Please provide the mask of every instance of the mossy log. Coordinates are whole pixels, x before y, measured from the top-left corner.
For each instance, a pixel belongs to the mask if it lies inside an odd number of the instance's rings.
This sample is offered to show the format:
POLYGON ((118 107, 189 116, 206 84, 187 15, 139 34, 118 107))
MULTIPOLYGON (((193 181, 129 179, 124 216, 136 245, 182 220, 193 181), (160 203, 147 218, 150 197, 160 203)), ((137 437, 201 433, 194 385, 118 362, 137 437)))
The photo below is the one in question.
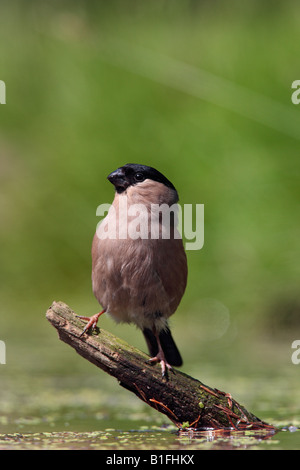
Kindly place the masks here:
POLYGON ((271 432, 274 428, 256 417, 235 401, 229 394, 208 386, 178 370, 169 373, 168 378, 162 378, 160 365, 150 364, 148 356, 110 333, 101 329, 91 334, 82 335, 83 323, 69 306, 61 302, 54 302, 48 310, 46 316, 50 323, 57 329, 60 339, 71 346, 83 357, 117 379, 120 385, 135 394, 147 404, 165 415, 179 428, 189 428, 206 430, 210 429, 261 430, 266 430, 271 432))

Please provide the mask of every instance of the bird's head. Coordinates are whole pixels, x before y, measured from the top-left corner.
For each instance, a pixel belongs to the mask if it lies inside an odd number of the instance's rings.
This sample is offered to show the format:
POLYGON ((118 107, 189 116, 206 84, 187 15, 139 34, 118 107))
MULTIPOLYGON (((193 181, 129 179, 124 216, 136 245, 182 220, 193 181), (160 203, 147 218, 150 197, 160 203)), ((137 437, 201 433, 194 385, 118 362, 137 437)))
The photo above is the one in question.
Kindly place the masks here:
MULTIPOLYGON (((110 173, 107 178, 114 186, 118 194, 122 194, 130 188, 132 192, 138 195, 147 197, 146 194, 160 195, 159 199, 164 199, 163 193, 166 192, 166 199, 169 199, 169 194, 172 193, 173 202, 178 202, 178 197, 177 192, 174 186, 164 175, 154 168, 149 166, 138 164, 126 164, 111 173, 110 173)), ((150 199, 154 201, 155 197, 150 199)), ((165 203, 170 201, 161 201, 165 203)))

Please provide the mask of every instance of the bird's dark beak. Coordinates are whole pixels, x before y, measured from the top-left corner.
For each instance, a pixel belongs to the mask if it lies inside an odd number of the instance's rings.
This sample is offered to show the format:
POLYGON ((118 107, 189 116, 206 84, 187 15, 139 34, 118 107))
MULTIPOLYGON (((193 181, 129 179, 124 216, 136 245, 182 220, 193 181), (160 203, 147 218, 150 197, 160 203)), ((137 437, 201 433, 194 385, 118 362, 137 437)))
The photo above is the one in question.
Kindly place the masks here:
POLYGON ((123 192, 129 185, 128 181, 126 179, 124 171, 121 167, 108 175, 107 178, 115 187, 116 191, 119 193, 123 192))

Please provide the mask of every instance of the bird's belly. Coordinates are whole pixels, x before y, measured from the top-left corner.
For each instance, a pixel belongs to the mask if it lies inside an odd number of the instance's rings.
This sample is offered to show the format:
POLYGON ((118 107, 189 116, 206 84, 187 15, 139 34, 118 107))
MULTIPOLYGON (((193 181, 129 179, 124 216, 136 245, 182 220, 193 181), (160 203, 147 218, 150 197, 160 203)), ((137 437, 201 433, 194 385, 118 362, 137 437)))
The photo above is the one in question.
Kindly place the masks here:
POLYGON ((92 276, 94 294, 99 302, 116 322, 134 323, 141 328, 151 328, 155 325, 161 329, 165 324, 168 317, 176 310, 185 289, 186 276, 183 264, 178 258, 174 259, 172 247, 169 254, 168 249, 170 241, 164 239, 163 249, 158 241, 152 244, 149 240, 134 240, 131 244, 127 239, 122 244, 121 240, 111 241, 97 246, 97 256, 94 260, 92 276))

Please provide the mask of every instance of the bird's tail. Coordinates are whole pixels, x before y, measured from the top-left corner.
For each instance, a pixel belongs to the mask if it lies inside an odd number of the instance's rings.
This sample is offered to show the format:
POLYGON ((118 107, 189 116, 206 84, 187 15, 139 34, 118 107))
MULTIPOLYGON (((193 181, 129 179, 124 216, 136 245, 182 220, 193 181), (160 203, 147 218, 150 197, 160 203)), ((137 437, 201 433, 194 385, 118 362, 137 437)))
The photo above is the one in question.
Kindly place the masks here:
MULTIPOLYGON (((179 351, 175 343, 170 331, 168 327, 159 333, 159 339, 164 353, 167 361, 170 365, 180 367, 183 362, 179 351)), ((152 357, 156 356, 158 352, 158 346, 156 338, 154 334, 151 329, 145 328, 143 331, 149 351, 149 352, 152 357)))

